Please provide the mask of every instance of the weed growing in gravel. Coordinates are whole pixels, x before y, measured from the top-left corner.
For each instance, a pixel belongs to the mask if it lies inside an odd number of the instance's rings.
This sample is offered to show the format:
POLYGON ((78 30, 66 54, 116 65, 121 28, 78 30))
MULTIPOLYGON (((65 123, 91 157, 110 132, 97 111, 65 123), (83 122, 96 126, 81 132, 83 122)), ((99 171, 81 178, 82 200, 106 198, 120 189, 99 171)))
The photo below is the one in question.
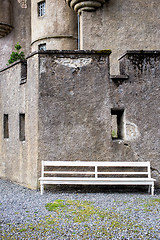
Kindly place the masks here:
POLYGON ((47 203, 45 206, 48 211, 53 211, 57 210, 57 208, 67 207, 63 204, 63 200, 59 200, 61 199, 57 200, 56 200, 52 203, 47 203))
POLYGON ((157 203, 157 201, 160 205, 160 199, 152 199, 153 204, 154 203, 157 203))

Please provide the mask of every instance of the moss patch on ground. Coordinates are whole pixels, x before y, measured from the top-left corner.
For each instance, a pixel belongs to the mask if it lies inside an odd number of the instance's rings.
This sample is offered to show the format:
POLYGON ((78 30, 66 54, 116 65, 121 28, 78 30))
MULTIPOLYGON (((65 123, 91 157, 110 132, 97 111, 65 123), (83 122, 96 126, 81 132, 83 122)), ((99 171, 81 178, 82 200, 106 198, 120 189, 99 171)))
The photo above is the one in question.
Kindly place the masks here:
POLYGON ((27 216, 27 223, 18 225, 13 223, 8 224, 8 230, 2 232, 2 240, 11 239, 81 239, 148 239, 152 239, 156 238, 157 234, 157 229, 152 228, 152 226, 149 227, 139 222, 139 218, 132 217, 140 212, 140 208, 147 220, 149 217, 149 210, 156 213, 160 211, 159 204, 160 206, 160 199, 155 198, 148 201, 146 201, 139 199, 137 201, 133 206, 131 205, 125 207, 125 212, 118 209, 121 204, 128 205, 126 201, 124 202, 115 201, 115 206, 110 209, 106 208, 102 209, 94 205, 94 202, 89 201, 69 200, 58 199, 51 203, 46 203, 45 207, 49 214, 44 217, 38 215, 38 211, 36 214, 27 216), (34 222, 30 220, 34 218, 38 220, 34 222))

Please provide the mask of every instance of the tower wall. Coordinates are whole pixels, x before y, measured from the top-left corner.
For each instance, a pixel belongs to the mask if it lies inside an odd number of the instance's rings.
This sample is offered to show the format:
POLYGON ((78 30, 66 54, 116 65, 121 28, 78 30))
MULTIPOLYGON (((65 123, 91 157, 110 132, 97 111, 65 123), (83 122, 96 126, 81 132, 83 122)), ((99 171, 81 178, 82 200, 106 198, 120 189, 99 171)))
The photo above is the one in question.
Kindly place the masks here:
POLYGON ((11 24, 11 4, 10 0, 0 0, 0 6, 1 4, 0 13, 0 22, 6 23, 7 24, 11 24))
POLYGON ((0 10, 0 38, 1 38, 9 34, 13 27, 12 26, 12 8, 10 0, 0 0, 0 7, 1 5, 0 10))
POLYGON ((31 10, 32 8, 31 17, 32 39, 31 38, 32 51, 37 51, 38 49, 38 45, 46 43, 46 48, 47 50, 56 49, 60 50, 64 49, 77 49, 77 17, 76 13, 71 10, 66 4, 64 0, 58 0, 54 1, 50 0, 45 1, 45 13, 43 16, 39 16, 38 13, 38 6, 39 0, 32 0, 31 3, 31 10))
MULTIPOLYGON (((26 57, 30 52, 31 35, 30 10, 30 0, 22 4, 22 1, 12 0, 11 2, 10 0, 11 11, 12 9, 10 16, 12 17, 9 17, 9 9, 8 12, 5 12, 6 20, 7 21, 11 23, 13 27, 12 31, 7 35, 1 38, 0 39, 0 68, 1 68, 5 67, 8 62, 8 60, 12 51, 15 51, 14 47, 17 42, 22 46, 22 51, 24 51, 26 57)), ((2 12, 0 8, 0 15, 2 20, 4 19, 5 21, 3 10, 2 12)), ((0 0, 4 3, 6 1, 0 0)), ((7 3, 8 0, 6 0, 7 3)))
POLYGON ((160 49, 160 13, 160 4, 158 0, 139 0, 135 1, 131 0, 111 0, 104 3, 103 7, 94 12, 82 12, 80 17, 81 19, 81 49, 112 49, 111 60, 111 74, 118 74, 118 59, 125 51, 130 50, 155 50, 160 49))

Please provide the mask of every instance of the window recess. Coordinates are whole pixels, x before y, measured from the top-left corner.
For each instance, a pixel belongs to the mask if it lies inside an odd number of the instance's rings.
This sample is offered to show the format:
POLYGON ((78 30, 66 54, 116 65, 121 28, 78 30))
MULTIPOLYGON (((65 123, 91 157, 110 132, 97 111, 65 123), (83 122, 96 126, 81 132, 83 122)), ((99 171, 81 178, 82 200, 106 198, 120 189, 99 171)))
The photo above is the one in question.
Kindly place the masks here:
POLYGON ((38 46, 38 50, 41 51, 46 51, 46 43, 42 44, 39 44, 38 46))
POLYGON ((45 1, 42 1, 38 3, 38 16, 40 17, 45 15, 45 1))
POLYGON ((8 114, 4 114, 3 123, 4 136, 5 140, 7 138, 9 138, 9 121, 8 114))
POLYGON ((119 139, 119 140, 124 138, 124 109, 111 109, 111 122, 112 132, 111 136, 112 134, 112 138, 113 140, 115 139, 119 139))
POLYGON ((25 141, 25 114, 21 114, 23 113, 19 114, 19 137, 20 141, 25 141))

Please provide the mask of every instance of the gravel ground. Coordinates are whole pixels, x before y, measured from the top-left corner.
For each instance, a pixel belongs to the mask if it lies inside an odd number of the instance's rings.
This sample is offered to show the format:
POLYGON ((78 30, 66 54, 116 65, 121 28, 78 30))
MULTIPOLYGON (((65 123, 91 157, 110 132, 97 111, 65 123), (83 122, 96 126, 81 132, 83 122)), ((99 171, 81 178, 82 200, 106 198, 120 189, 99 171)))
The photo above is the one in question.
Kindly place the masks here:
POLYGON ((125 240, 132 239, 160 239, 160 191, 157 190, 154 196, 149 195, 146 191, 134 191, 128 188, 129 191, 117 191, 117 189, 109 190, 104 187, 99 190, 99 188, 89 188, 87 191, 84 187, 68 188, 68 186, 59 188, 52 188, 52 190, 45 191, 43 196, 40 195, 40 191, 31 190, 7 181, 0 179, 0 239, 47 239, 68 240, 75 239, 79 240, 84 239, 121 239, 125 240))

